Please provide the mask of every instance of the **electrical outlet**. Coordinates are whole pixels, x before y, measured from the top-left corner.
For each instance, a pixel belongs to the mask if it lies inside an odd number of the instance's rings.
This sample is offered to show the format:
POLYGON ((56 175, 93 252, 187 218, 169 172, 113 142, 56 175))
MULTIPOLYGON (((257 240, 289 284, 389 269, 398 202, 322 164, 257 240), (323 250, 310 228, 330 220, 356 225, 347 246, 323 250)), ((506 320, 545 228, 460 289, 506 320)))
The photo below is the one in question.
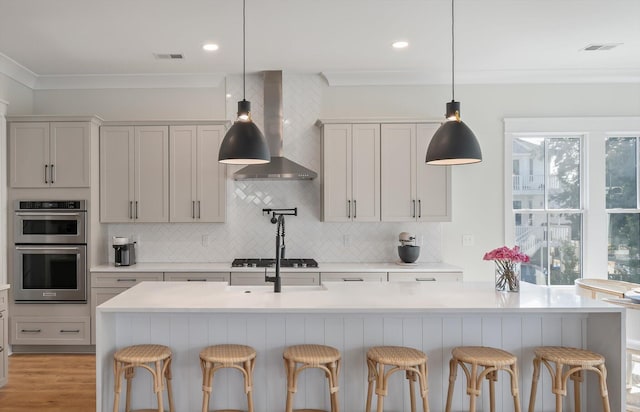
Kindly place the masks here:
POLYGON ((201 239, 203 248, 204 247, 208 247, 209 245, 209 235, 204 234, 203 236, 202 234, 202 239, 201 239))
POLYGON ((465 246, 474 246, 475 242, 474 236, 471 234, 463 234, 462 239, 462 245, 465 246))
POLYGON ((343 243, 344 247, 350 247, 351 243, 351 236, 347 234, 343 235, 343 243))

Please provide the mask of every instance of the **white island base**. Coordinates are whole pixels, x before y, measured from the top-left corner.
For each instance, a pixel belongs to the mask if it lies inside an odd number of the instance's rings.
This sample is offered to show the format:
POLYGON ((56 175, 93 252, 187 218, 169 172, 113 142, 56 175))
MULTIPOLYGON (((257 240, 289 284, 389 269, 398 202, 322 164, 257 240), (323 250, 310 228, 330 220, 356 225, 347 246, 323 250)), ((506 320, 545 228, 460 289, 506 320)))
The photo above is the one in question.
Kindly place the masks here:
MULTIPOLYGON (((625 399, 624 380, 624 308, 577 296, 572 289, 554 289, 524 285, 520 293, 496 293, 490 283, 425 284, 413 282, 358 284, 331 283, 324 287, 283 287, 282 294, 274 294, 269 287, 231 287, 214 283, 196 284, 184 282, 144 282, 97 307, 97 411, 113 411, 113 354, 117 348, 135 344, 154 343, 168 345, 173 351, 173 393, 177 412, 201 411, 202 381, 198 353, 206 345, 229 343, 251 345, 257 352, 254 380, 254 403, 256 412, 275 412, 285 410, 286 385, 282 354, 286 346, 304 343, 332 345, 342 352, 339 400, 342 412, 359 412, 364 410, 367 387, 366 350, 373 345, 403 345, 423 350, 428 356, 429 405, 432 411, 443 411, 447 396, 450 350, 458 345, 481 345, 502 348, 518 356, 520 394, 524 411, 528 406, 532 371, 533 347, 540 345, 560 345, 586 348, 603 354, 606 359, 611 411, 622 411, 625 399)), ((247 409, 240 373, 233 370, 224 370, 215 374, 210 409, 247 409)), ((329 408, 329 398, 323 373, 308 369, 300 375, 293 408, 329 408)), ((385 400, 385 411, 410 411, 408 390, 403 374, 394 374, 390 380, 389 393, 385 400)), ((155 403, 149 374, 141 369, 134 378, 132 408, 154 407, 155 403)), ((555 410, 555 397, 551 392, 548 371, 543 367, 537 393, 536 411, 555 410)), ((508 374, 500 373, 496 390, 496 411, 513 411, 508 374)), ((596 378, 587 373, 586 386, 582 392, 584 411, 599 411, 601 407, 596 378)), ((459 370, 453 405, 453 411, 469 410, 463 373, 459 370)), ((477 410, 488 410, 488 387, 485 383, 477 410)), ((573 410, 573 390, 572 385, 565 400, 565 410, 573 410)))

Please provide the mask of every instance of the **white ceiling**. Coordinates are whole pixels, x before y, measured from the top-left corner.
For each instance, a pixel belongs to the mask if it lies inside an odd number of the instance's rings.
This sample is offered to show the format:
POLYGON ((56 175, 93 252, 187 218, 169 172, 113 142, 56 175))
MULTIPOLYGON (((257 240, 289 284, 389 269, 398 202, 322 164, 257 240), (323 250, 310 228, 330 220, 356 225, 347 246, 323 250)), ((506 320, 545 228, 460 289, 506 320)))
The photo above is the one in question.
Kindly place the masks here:
MULTIPOLYGON (((242 0, 0 0, 0 53, 4 55, 0 69, 5 72, 21 71, 37 80, 61 81, 60 76, 76 80, 80 77, 100 77, 177 75, 181 78, 242 72, 242 0), (155 60, 152 53, 184 53, 183 61, 155 60), (212 53, 202 51, 202 44, 210 41, 219 44, 220 50, 212 53)), ((322 73, 334 84, 379 83, 449 83, 451 66, 450 31, 450 0, 247 0, 246 64, 248 72, 278 69, 304 73, 322 73), (399 39, 409 40, 410 46, 403 50, 391 49, 391 43, 399 39)), ((640 81, 640 0, 456 0, 456 73, 458 82, 561 81, 575 79, 614 81, 640 81), (591 43, 624 43, 613 50, 590 52, 580 50, 591 43)))

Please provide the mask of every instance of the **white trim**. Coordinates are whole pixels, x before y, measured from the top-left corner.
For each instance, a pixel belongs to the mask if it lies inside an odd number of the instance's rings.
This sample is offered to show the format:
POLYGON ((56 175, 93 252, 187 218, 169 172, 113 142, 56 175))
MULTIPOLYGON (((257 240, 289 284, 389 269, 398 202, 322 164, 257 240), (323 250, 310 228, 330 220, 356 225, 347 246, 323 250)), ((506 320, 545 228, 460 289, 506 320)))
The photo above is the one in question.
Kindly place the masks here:
MULTIPOLYGON (((480 71, 464 71, 456 72, 456 84, 553 84, 600 83, 636 83, 640 81, 640 69, 610 69, 606 70, 598 69, 590 70, 580 69, 570 70, 502 70, 480 71)), ((392 85, 448 85, 451 81, 451 72, 401 71, 326 71, 321 73, 330 86, 352 86, 375 85, 379 86, 392 85)))
POLYGON ((33 89, 38 77, 35 73, 4 54, 0 53, 0 73, 1 73, 26 86, 33 89))
POLYGON ((111 75, 70 75, 38 76, 34 86, 32 87, 34 90, 79 89, 107 89, 130 88, 189 88, 220 87, 222 82, 225 78, 225 73, 191 74, 133 74, 111 75))

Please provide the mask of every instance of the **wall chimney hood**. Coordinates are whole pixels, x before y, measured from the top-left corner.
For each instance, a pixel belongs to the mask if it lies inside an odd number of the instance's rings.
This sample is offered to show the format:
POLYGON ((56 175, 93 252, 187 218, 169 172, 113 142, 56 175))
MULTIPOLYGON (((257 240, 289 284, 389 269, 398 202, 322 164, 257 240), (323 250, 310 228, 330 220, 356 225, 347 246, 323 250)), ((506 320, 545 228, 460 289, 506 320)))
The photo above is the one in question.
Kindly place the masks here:
POLYGON ((311 180, 317 178, 317 173, 283 156, 283 126, 282 71, 265 71, 264 76, 264 133, 268 143, 271 155, 270 163, 246 166, 234 173, 234 180, 311 180))

